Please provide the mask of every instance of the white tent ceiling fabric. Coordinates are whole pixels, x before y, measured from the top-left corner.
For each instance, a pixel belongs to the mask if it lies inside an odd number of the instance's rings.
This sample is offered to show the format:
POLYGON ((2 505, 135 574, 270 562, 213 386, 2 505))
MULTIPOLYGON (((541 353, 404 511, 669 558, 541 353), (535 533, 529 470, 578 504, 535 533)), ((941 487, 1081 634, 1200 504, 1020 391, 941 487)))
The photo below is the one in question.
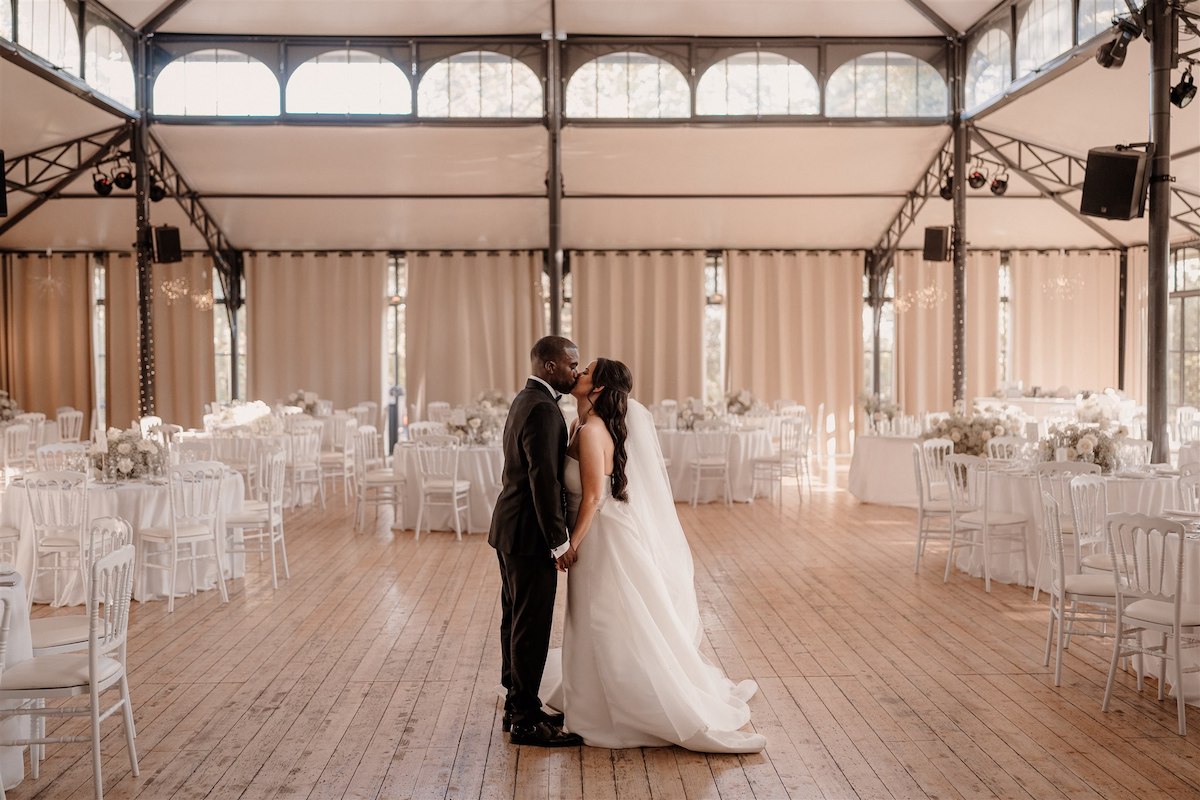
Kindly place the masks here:
MULTIPOLYGON (((249 249, 542 248, 548 244, 548 208, 543 197, 549 162, 549 136, 542 125, 347 126, 156 124, 155 135, 236 246, 249 249), (353 197, 285 198, 293 194, 353 197)), ((566 125, 562 137, 564 247, 571 248, 872 248, 949 135, 947 125, 658 126, 566 125)), ((905 0, 559 0, 558 29, 568 34, 778 36, 933 36, 938 28, 905 0)), ((531 34, 550 27, 550 0, 342 0, 336 3, 286 0, 191 0, 169 20, 164 30, 195 33, 465 35, 531 34)), ((1090 60, 977 121, 982 128, 1083 156, 1089 147, 1147 139, 1148 48, 1135 42, 1123 70, 1103 70, 1090 60)), ((1012 174, 1008 197, 994 198, 984 189, 969 192, 966 239, 976 248, 1111 248, 1110 240, 1012 174)), ((0 145, 9 157, 118 125, 121 120, 6 61, 0 61, 0 145)), ((86 247, 127 250, 133 238, 133 203, 126 198, 50 201, 2 237, 0 249, 86 247)), ((959 31, 967 28, 994 7, 994 0, 927 0, 926 5, 959 31)), ((920 247, 923 226, 950 224, 951 205, 934 195, 924 206, 900 247, 920 247)), ((1191 107, 1172 114, 1176 152, 1200 147, 1200 111, 1191 107)), ((164 6, 163 0, 113 0, 109 5, 133 25, 141 24, 164 6)), ((1094 223, 1126 245, 1146 242, 1147 221, 1094 223)), ((186 248, 201 244, 170 200, 152 206, 153 222, 180 225, 186 248)), ((1176 186, 1200 191, 1200 152, 1175 160, 1176 186)), ((29 202, 27 196, 10 192, 10 215, 29 202)), ((87 196, 92 179, 84 177, 67 192, 87 196)), ((1172 224, 1173 240, 1193 239, 1188 229, 1172 224)), ((1067 192, 1062 201, 1077 208, 1079 192, 1067 192)))

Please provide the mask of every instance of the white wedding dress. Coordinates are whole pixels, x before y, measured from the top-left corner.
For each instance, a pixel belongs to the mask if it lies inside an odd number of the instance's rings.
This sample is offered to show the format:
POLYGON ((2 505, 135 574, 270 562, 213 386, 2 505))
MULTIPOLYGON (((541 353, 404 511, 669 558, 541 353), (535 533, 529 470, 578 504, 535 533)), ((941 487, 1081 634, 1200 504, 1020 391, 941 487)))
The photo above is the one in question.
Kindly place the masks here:
MULTIPOLYGON (((568 601, 563 650, 550 652, 540 694, 548 706, 565 712, 565 728, 581 735, 589 746, 611 748, 676 745, 699 752, 744 753, 761 751, 767 742, 761 734, 739 730, 751 720, 748 701, 758 688, 752 679, 735 684, 700 653, 701 630, 690 549, 676 514, 650 412, 635 401, 629 401, 627 450, 628 504, 606 497, 596 514, 576 562, 568 572, 568 601)), ((578 462, 568 457, 563 480, 569 497, 568 522, 572 527, 583 495, 578 462)))

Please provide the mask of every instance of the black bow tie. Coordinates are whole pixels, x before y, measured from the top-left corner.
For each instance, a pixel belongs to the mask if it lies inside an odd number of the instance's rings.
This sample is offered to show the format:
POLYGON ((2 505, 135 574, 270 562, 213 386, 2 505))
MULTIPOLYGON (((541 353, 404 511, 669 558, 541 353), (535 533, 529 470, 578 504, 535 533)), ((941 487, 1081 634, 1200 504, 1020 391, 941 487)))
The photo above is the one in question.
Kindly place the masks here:
POLYGON ((560 401, 563 396, 562 394, 552 393, 553 398, 556 403, 560 401))

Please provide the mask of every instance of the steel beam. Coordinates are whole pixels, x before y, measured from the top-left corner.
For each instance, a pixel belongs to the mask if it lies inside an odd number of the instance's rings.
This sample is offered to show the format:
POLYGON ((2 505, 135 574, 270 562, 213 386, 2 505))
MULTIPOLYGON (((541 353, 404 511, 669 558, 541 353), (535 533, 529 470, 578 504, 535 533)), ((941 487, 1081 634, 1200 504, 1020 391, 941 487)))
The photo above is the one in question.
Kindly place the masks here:
POLYGON ((69 73, 18 44, 0 38, 0 58, 26 70, 88 103, 108 113, 126 120, 138 119, 138 112, 128 108, 96 91, 81 79, 69 73))
POLYGON ((66 142, 62 142, 7 159, 4 164, 4 179, 8 190, 40 195, 39 187, 51 183, 68 174, 77 174, 81 164, 97 151, 108 147, 114 135, 123 130, 127 130, 129 126, 118 126, 92 134, 88 134, 66 142))
POLYGON ((1171 153, 1171 72, 1175 64, 1175 37, 1177 33, 1177 20, 1174 4, 1166 0, 1148 0, 1142 12, 1149 28, 1152 66, 1149 88, 1150 122, 1153 150, 1150 163, 1150 173, 1148 237, 1149 241, 1147 314, 1147 417, 1148 437, 1153 444, 1152 462, 1168 462, 1170 455, 1168 425, 1167 379, 1168 317, 1170 250, 1169 227, 1171 211, 1170 157, 1171 153))
POLYGON ((908 4, 916 10, 919 14, 936 27, 946 36, 951 39, 956 39, 960 32, 958 31, 931 8, 922 0, 906 0, 908 4))
POLYGON ((872 250, 875 255, 873 263, 880 276, 885 276, 892 265, 892 260, 902 238, 912 226, 930 196, 938 193, 945 175, 951 168, 953 137, 952 133, 926 167, 913 190, 908 193, 904 202, 883 232, 880 239, 872 250))
POLYGON ((137 31, 143 35, 152 35, 156 33, 160 27, 164 24, 179 11, 191 1, 189 0, 171 0, 163 6, 148 20, 137 31))
POLYGON ((562 246, 562 211, 563 189, 561 134, 563 119, 562 98, 562 46, 557 33, 557 1, 550 0, 551 26, 546 43, 546 78, 545 105, 548 139, 548 169, 546 179, 546 190, 548 202, 548 242, 546 263, 549 275, 550 334, 562 335, 562 318, 564 263, 564 254, 562 246))

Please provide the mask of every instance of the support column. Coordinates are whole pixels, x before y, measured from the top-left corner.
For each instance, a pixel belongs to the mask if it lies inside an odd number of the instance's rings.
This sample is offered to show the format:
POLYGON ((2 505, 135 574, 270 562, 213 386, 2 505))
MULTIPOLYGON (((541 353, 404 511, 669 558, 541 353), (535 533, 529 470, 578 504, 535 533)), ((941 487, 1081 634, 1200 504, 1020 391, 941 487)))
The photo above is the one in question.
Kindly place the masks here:
POLYGON ((966 366, 965 361, 965 271, 967 254, 965 234, 966 222, 966 181, 968 150, 968 127, 962 118, 964 99, 965 49, 961 39, 954 44, 953 83, 953 215, 952 238, 953 260, 953 399, 955 404, 965 401, 966 366))
POLYGON ((1150 0, 1143 13, 1150 29, 1152 44, 1152 67, 1150 83, 1150 117, 1153 148, 1149 197, 1148 341, 1147 366, 1147 434, 1153 443, 1152 462, 1169 461, 1169 441, 1167 407, 1168 287, 1169 253, 1171 127, 1169 94, 1171 85, 1171 71, 1175 63, 1174 34, 1177 25, 1176 12, 1168 0, 1150 0))
POLYGON ((137 45, 137 105, 141 114, 134 127, 132 147, 135 175, 136 223, 136 246, 138 289, 139 352, 139 411, 142 416, 154 414, 156 409, 155 388, 155 362, 152 306, 153 292, 151 233, 149 205, 148 122, 147 105, 148 45, 143 37, 137 45))
POLYGON ((879 255, 874 252, 867 252, 865 265, 868 281, 868 296, 867 301, 872 311, 872 379, 871 390, 873 395, 879 396, 881 384, 881 346, 880 333, 883 301, 884 297, 884 286, 886 278, 879 255))
POLYGON ((547 256, 550 290, 550 334, 562 335, 563 275, 564 258, 561 242, 562 177, 561 170, 561 128, 562 116, 561 99, 561 44, 558 38, 556 23, 556 3, 551 2, 551 29, 547 45, 547 74, 546 103, 549 144, 549 161, 547 177, 547 188, 549 228, 547 256))

